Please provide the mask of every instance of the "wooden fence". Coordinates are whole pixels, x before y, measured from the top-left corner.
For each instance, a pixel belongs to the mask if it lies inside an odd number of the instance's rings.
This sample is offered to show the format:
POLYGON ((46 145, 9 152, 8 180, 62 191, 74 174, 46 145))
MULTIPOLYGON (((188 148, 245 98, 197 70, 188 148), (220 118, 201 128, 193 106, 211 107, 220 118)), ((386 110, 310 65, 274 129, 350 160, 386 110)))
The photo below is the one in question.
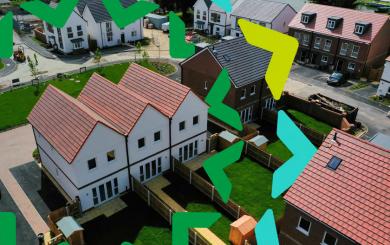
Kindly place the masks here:
POLYGON ((180 163, 177 159, 174 159, 172 163, 172 168, 171 166, 172 171, 187 181, 201 192, 204 194, 233 217, 237 219, 244 215, 249 215, 245 210, 231 200, 229 199, 227 203, 223 202, 221 197, 215 189, 215 187, 202 177, 189 168, 185 165, 180 163))
MULTIPOLYGON (((132 177, 131 179, 132 185, 132 190, 139 195, 141 199, 142 199, 154 210, 158 213, 172 226, 172 217, 175 212, 174 210, 170 208, 168 204, 167 204, 156 195, 148 188, 139 182, 139 181, 132 177)), ((197 233, 195 229, 191 228, 189 231, 189 240, 191 244, 198 245, 210 245, 211 243, 207 241, 204 237, 197 233)))
POLYGON ((253 159, 258 163, 272 170, 275 170, 283 164, 285 162, 278 158, 273 156, 269 153, 258 148, 250 142, 246 141, 245 143, 244 154, 249 157, 253 159))
MULTIPOLYGON (((296 122, 295 123, 308 138, 314 145, 319 146, 320 146, 325 139, 327 135, 321 133, 317 131, 304 126, 300 123, 296 122)), ((263 109, 261 115, 261 119, 266 122, 272 125, 276 125, 277 123, 277 113, 278 112, 265 109, 263 109)))

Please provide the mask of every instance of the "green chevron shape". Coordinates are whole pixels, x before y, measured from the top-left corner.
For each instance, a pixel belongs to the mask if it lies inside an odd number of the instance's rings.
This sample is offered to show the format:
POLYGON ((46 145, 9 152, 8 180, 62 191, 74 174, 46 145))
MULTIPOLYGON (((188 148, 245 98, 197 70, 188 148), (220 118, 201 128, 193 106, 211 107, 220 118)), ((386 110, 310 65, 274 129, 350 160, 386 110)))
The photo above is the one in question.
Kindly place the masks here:
POLYGON ((211 212, 177 212, 173 214, 172 223, 172 245, 178 245, 189 244, 189 235, 188 228, 208 228, 214 223, 221 217, 221 213, 211 212))
POLYGON ((14 213, 8 212, 0 212, 0 244, 3 245, 15 245, 16 243, 16 217, 14 213))
POLYGON ((240 117, 237 111, 223 103, 223 101, 227 95, 231 87, 231 83, 227 69, 223 69, 205 99, 206 103, 210 104, 209 113, 223 122, 236 129, 240 131, 244 129, 243 128, 240 117))
POLYGON ((209 158, 204 162, 203 167, 208 175, 211 181, 220 195, 224 203, 227 203, 232 189, 232 185, 229 179, 223 169, 240 159, 244 143, 245 142, 241 141, 236 143, 224 150, 216 154, 209 158))
POLYGON ((103 0, 104 5, 111 16, 113 20, 119 28, 124 28, 135 21, 143 17, 147 14, 159 8, 159 5, 155 3, 147 1, 139 1, 133 4, 126 8, 124 8, 119 0, 103 0))
POLYGON ((20 7, 25 10, 45 21, 58 28, 63 28, 66 23, 72 12, 75 8, 79 0, 61 0, 55 9, 50 7, 50 6, 39 0, 34 0, 23 3, 20 7))
POLYGON ((13 42, 13 16, 12 12, 8 12, 0 21, 0 34, 1 32, 2 36, 0 39, 0 58, 9 58, 12 56, 13 42))
POLYGON ((185 42, 185 25, 183 21, 173 12, 171 11, 169 14, 170 36, 169 40, 170 48, 170 53, 171 57, 176 58, 186 58, 191 57, 194 53, 195 55, 195 48, 194 44, 185 42))

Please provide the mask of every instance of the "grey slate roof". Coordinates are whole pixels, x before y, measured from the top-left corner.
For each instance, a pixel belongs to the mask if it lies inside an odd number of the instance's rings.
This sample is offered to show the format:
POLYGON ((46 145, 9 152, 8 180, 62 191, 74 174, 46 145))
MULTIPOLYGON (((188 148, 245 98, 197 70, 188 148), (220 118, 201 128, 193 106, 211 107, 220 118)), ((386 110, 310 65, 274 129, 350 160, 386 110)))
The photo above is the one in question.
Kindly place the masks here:
MULTIPOLYGON (((88 6, 89 10, 90 10, 93 17, 97 24, 98 23, 107 22, 112 21, 112 18, 106 9, 102 1, 103 0, 80 0, 77 6, 78 9, 81 14, 83 13, 86 6, 88 6)), ((133 4, 137 2, 137 0, 121 0, 122 6, 124 7, 128 7, 133 4)))
POLYGON ((271 23, 289 4, 277 2, 262 0, 244 0, 233 10, 232 15, 239 16, 239 17, 248 18, 252 20, 257 20, 262 22, 271 23))
POLYGON ((230 77, 235 87, 241 87, 260 80, 264 79, 267 68, 272 55, 272 53, 262 49, 253 46, 246 42, 245 37, 241 37, 221 42, 207 47, 218 61, 222 67, 227 69, 230 77))

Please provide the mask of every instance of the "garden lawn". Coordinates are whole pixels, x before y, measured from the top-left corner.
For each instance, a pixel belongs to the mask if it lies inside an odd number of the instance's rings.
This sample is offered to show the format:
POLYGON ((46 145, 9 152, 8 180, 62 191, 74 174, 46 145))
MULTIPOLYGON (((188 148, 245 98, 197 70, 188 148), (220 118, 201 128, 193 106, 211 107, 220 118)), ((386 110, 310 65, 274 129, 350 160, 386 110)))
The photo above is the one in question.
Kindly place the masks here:
POLYGON ((287 111, 289 115, 291 115, 293 118, 294 119, 299 122, 305 126, 309 128, 317 131, 323 134, 325 134, 327 135, 332 131, 333 127, 310 116, 306 115, 306 114, 296 110, 290 109, 287 110, 287 111))
POLYGON ((292 157, 292 154, 284 144, 279 140, 276 141, 268 144, 266 150, 269 153, 283 161, 287 161, 288 159, 292 157))
POLYGON ((155 227, 150 226, 146 226, 142 228, 133 244, 136 245, 158 244, 165 245, 169 245, 171 244, 172 236, 171 230, 167 228, 155 227))
POLYGON ((4 64, 0 59, 0 70, 4 68, 4 64))
POLYGON ((248 158, 245 158, 241 161, 233 164, 227 167, 225 171, 232 184, 232 192, 230 198, 235 202, 243 207, 247 212, 255 217, 258 221, 260 218, 268 208, 272 208, 276 219, 280 219, 284 215, 285 207, 284 200, 280 197, 274 200, 271 196, 272 184, 272 172, 253 161, 248 158))
MULTIPOLYGON (((93 72, 97 72, 111 81, 115 83, 118 83, 129 66, 129 62, 105 67, 103 67, 99 70, 97 69, 91 70, 83 73, 72 75, 69 78, 61 80, 57 79, 49 81, 43 85, 38 86, 30 86, 1 94, 0 95, 0 131, 23 124, 27 123, 27 117, 34 106, 48 85, 51 84, 68 94, 74 97, 78 96, 93 73, 93 72)), ((169 72, 173 69, 167 64, 156 64, 152 62, 144 62, 142 65, 162 74, 168 74, 165 72, 169 72)))

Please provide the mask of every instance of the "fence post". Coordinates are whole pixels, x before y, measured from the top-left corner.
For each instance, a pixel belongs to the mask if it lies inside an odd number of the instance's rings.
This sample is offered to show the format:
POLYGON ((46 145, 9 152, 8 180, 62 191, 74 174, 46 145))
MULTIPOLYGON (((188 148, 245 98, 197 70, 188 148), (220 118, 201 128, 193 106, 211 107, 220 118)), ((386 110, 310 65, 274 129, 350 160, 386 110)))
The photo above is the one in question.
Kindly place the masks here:
POLYGON ((150 191, 148 189, 148 206, 150 206, 150 191))
POLYGON ((212 186, 212 191, 211 200, 214 201, 214 198, 215 186, 212 186))
POLYGON ((197 234, 195 230, 194 231, 194 245, 198 244, 197 243, 197 234))
POLYGON ((210 144, 211 146, 211 137, 207 139, 208 145, 207 153, 208 152, 209 153, 211 148, 210 144))
POLYGON ((270 168, 271 161, 272 155, 273 154, 269 154, 269 156, 268 167, 270 168))
POLYGON ((248 144, 249 144, 246 140, 245 142, 245 155, 247 155, 248 144))
POLYGON ((237 220, 240 216, 240 206, 238 205, 237 218, 237 220))

